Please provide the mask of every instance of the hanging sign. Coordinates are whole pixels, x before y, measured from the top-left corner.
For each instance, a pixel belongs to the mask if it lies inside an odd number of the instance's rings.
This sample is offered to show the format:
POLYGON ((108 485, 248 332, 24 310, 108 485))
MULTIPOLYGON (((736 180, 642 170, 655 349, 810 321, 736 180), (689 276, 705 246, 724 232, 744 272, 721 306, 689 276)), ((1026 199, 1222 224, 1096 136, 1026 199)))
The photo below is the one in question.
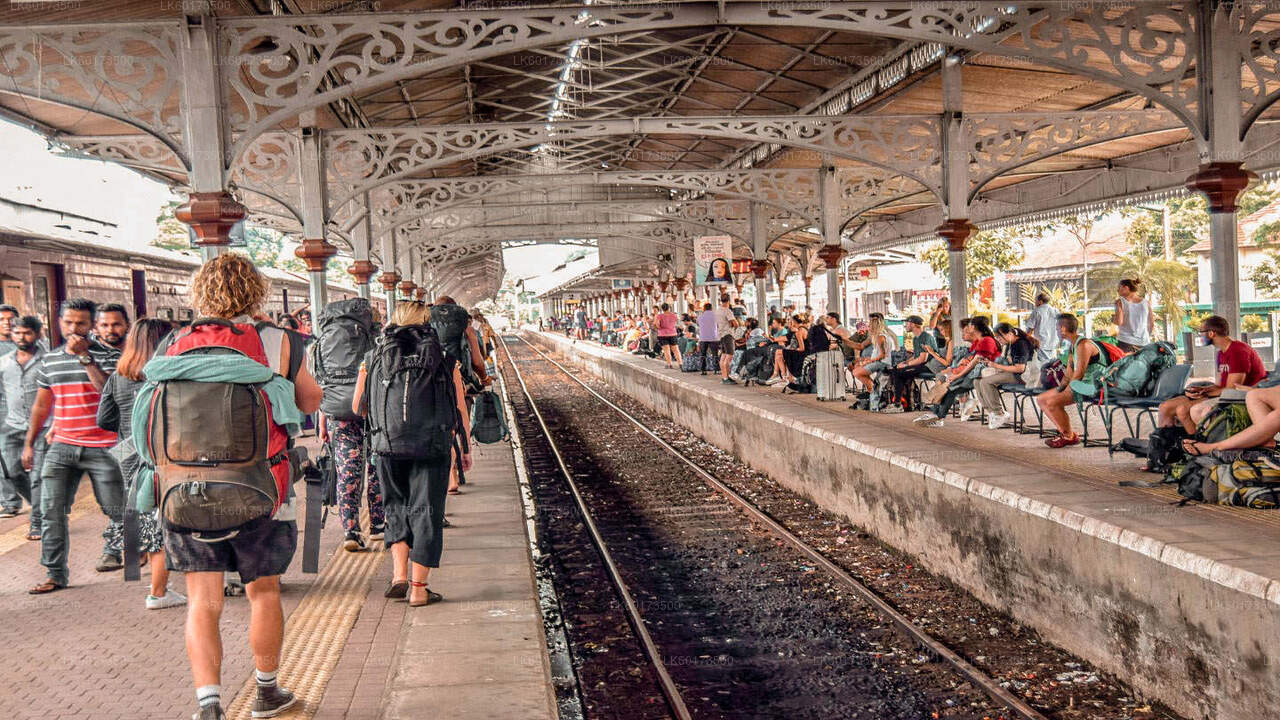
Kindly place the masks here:
POLYGON ((703 236, 694 239, 695 285, 733 285, 733 272, 731 267, 732 253, 732 239, 728 236, 703 236))
POLYGON ((619 290, 627 290, 633 288, 633 281, 629 279, 611 279, 611 285, 612 289, 619 290))

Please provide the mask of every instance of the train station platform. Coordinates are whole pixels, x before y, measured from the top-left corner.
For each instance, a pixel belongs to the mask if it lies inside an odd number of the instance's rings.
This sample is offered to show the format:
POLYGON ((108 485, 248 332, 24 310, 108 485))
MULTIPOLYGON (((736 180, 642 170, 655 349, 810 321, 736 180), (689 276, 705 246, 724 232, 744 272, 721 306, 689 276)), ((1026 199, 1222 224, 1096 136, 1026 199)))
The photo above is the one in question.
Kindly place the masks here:
POLYGON ((948 420, 942 429, 914 427, 911 414, 887 415, 847 410, 847 403, 819 403, 814 396, 783 395, 779 388, 727 386, 716 376, 668 370, 658 361, 557 334, 528 332, 525 337, 574 361, 655 411, 669 417, 818 504, 844 516, 883 541, 917 557, 925 568, 962 586, 985 603, 1037 630, 1046 640, 1089 661, 1189 717, 1253 720, 1272 717, 1280 696, 1280 513, 1201 505, 1176 506, 1177 495, 1168 488, 1119 488, 1119 479, 1152 479, 1131 455, 1109 456, 1106 448, 1051 450, 1034 436, 948 420))
MULTIPOLYGON (((431 585, 446 601, 417 609, 382 597, 391 575, 390 555, 376 542, 363 554, 340 550, 341 526, 332 514, 323 530, 320 574, 301 574, 299 552, 283 580, 286 623, 280 682, 300 696, 300 706, 280 717, 360 720, 418 718, 430 713, 454 719, 512 717, 540 720, 554 717, 554 701, 524 519, 510 444, 477 447, 475 467, 460 495, 450 497, 442 568, 433 572, 431 585)), ((183 640, 185 609, 144 610, 150 572, 144 566, 140 583, 123 583, 121 573, 95 573, 105 522, 86 481, 71 513, 71 587, 49 595, 31 596, 25 590, 43 578, 38 543, 25 540, 28 515, 0 521, 0 601, 6 673, 0 688, 0 715, 11 720, 70 718, 81 720, 173 720, 190 717, 195 705, 183 640)), ((230 719, 250 718, 252 662, 247 642, 248 602, 241 597, 226 599, 223 621, 223 696, 230 719)), ((182 575, 173 573, 169 585, 185 594, 182 575)))

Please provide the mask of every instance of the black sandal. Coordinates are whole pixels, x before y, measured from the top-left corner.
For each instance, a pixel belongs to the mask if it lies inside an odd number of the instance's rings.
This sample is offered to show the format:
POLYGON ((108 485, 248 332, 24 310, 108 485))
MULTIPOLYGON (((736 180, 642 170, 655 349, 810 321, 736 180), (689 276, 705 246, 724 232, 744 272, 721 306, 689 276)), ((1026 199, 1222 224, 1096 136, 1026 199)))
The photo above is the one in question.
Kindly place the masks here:
POLYGON ((1196 447, 1201 443, 1190 438, 1184 438, 1182 442, 1182 448, 1189 456, 1196 457, 1202 456, 1208 453, 1196 447))
POLYGON ((384 597, 388 599, 400 600, 406 598, 409 590, 409 581, 392 581, 384 593, 384 597))
POLYGON ((409 607, 420 607, 436 603, 442 601, 443 597, 438 593, 433 592, 428 588, 426 583, 422 583, 410 580, 409 583, 414 588, 426 588, 426 599, 419 601, 410 600, 408 603, 409 607))

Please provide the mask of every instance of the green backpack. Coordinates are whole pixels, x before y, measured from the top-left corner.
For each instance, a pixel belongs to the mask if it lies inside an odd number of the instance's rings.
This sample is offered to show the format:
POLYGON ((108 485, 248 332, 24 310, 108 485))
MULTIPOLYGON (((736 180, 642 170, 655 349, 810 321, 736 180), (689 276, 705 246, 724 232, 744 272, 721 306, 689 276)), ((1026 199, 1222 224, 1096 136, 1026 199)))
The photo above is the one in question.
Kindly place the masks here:
MULTIPOLYGON (((1100 404, 1105 405, 1109 398, 1124 397, 1143 397, 1151 394, 1162 372, 1176 363, 1176 353, 1173 346, 1166 342, 1156 342, 1147 345, 1132 353, 1123 356, 1099 369, 1091 376, 1087 373, 1084 380, 1072 382, 1072 389, 1083 402, 1083 398, 1096 398, 1100 404)), ((1109 422, 1110 418, 1104 414, 1104 421, 1109 422)), ((1091 370, 1098 366, 1091 366, 1091 370)))

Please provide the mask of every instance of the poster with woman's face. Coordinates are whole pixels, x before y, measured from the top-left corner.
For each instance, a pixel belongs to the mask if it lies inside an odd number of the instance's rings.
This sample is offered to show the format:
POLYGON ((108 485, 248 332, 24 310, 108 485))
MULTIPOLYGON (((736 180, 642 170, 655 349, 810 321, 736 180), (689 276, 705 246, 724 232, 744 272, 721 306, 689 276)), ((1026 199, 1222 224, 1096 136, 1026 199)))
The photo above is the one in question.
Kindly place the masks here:
POLYGON ((694 239, 695 285, 733 285, 733 280, 731 271, 732 243, 730 236, 705 236, 694 239))

